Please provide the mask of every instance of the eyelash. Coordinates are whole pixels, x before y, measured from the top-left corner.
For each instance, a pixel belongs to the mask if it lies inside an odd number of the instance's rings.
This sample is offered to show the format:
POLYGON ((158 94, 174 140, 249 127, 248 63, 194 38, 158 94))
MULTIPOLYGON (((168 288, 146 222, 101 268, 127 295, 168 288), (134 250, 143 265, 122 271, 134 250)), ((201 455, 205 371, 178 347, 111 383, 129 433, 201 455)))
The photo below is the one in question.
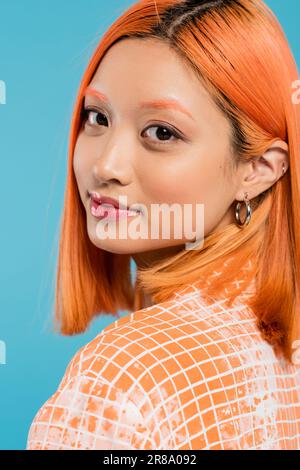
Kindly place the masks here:
MULTIPOLYGON (((170 127, 166 125, 157 123, 157 125, 151 125, 146 128, 144 132, 151 128, 160 128, 167 129, 169 133, 173 136, 172 140, 165 141, 166 143, 163 143, 164 141, 162 141, 154 144, 157 145, 165 145, 173 141, 174 143, 178 143, 178 141, 183 140, 183 138, 180 134, 170 127)), ((93 112, 97 114, 101 114, 103 116, 107 119, 104 113, 103 114, 100 110, 93 108, 83 108, 81 113, 84 125, 88 119, 91 112, 93 112)), ((90 126, 93 127, 93 125, 89 123, 90 126)))

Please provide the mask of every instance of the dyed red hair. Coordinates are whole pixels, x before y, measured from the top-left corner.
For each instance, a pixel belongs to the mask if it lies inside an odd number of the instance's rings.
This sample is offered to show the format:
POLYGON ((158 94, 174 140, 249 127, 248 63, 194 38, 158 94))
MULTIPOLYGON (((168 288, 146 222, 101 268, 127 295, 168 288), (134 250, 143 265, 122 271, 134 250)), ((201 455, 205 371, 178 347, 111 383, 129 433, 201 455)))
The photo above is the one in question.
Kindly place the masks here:
MULTIPOLYGON (((207 288, 208 295, 218 296, 227 284, 235 278, 242 264, 250 257, 254 263, 253 275, 256 280, 256 294, 249 303, 256 315, 258 324, 266 340, 278 347, 291 360, 293 339, 300 338, 299 262, 300 258, 300 108, 292 103, 292 84, 298 77, 297 67, 282 28, 272 11, 260 0, 225 0, 205 1, 143 0, 132 5, 109 29, 102 38, 87 67, 80 85, 71 125, 67 181, 62 219, 56 282, 55 315, 60 324, 60 333, 70 335, 84 332, 95 315, 111 313, 119 316, 118 310, 143 309, 142 292, 150 293, 155 302, 162 302, 184 284, 207 279, 211 271, 217 269, 229 257, 236 255, 234 263, 207 288), (232 224, 215 233, 208 234, 201 250, 184 250, 163 263, 138 271, 135 286, 131 279, 130 255, 112 254, 95 247, 88 238, 85 211, 80 198, 73 170, 73 155, 77 136, 81 126, 81 112, 84 93, 105 53, 115 42, 130 37, 139 39, 156 38, 169 44, 196 73, 222 111, 227 115, 232 125, 233 168, 237 163, 262 154, 277 138, 286 141, 289 147, 289 171, 270 188, 252 201, 254 211, 249 225, 242 227, 232 224)), ((243 288, 237 288, 231 301, 243 288)))

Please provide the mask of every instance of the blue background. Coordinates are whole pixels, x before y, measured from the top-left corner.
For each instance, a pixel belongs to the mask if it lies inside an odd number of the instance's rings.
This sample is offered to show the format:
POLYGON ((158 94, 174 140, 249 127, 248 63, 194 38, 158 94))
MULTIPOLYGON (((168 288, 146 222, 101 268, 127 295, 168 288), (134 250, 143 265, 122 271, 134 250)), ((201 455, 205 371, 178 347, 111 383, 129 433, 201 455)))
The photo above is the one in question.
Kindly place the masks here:
MULTIPOLYGON (((97 0, 0 0, 0 79, 6 83, 6 105, 0 105, 1 206, 0 259, 0 339, 6 344, 6 364, 0 366, 0 449, 25 449, 29 427, 38 409, 55 391, 69 362, 79 348, 91 340, 107 325, 115 320, 115 316, 109 315, 97 318, 84 334, 71 337, 55 334, 52 325, 52 308, 54 292, 54 282, 59 228, 65 184, 69 126, 78 86, 90 57, 102 35, 117 17, 134 2, 127 0, 114 0, 110 2, 97 0)), ((267 4, 272 8, 282 25, 298 64, 300 60, 298 24, 300 11, 299 0, 267 0, 267 4)))

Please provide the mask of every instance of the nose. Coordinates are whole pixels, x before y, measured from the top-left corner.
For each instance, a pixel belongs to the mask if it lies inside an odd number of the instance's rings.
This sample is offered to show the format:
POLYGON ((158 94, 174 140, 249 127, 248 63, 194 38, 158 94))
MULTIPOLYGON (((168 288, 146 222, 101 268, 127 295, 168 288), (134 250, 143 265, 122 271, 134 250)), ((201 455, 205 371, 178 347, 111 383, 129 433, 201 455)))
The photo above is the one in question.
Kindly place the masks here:
POLYGON ((126 185, 130 183, 132 179, 132 166, 130 157, 126 157, 126 155, 131 155, 133 151, 132 146, 125 144, 126 140, 120 136, 116 139, 111 139, 103 149, 97 151, 97 157, 93 165, 92 171, 95 179, 100 183, 116 182, 123 185, 126 185))

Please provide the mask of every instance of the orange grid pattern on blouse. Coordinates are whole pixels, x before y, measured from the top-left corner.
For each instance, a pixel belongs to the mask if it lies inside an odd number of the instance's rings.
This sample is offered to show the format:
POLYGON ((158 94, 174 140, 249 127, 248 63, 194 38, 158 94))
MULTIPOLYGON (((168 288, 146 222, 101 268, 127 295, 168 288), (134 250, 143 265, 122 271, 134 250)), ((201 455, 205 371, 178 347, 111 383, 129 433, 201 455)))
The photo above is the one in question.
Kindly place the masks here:
MULTIPOLYGON (((254 290, 251 282, 229 309, 225 308, 223 300, 204 301, 196 284, 190 284, 175 294, 173 299, 132 313, 115 321, 75 354, 69 364, 57 390, 38 411, 30 427, 26 449, 142 449, 171 450, 230 449, 239 450, 300 449, 300 367, 277 358, 271 345, 262 339, 254 314, 245 301, 254 290)), ((240 279, 234 282, 243 282, 243 273, 251 268, 251 263, 242 269, 240 279)))

